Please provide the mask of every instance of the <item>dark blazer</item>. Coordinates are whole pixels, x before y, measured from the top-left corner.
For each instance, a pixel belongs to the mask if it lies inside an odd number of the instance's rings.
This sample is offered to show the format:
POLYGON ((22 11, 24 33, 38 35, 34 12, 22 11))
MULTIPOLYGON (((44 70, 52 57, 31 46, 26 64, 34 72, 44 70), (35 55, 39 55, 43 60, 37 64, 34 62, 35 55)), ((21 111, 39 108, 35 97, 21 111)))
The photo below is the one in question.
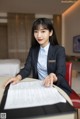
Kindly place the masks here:
MULTIPOLYGON (((47 70, 48 74, 53 73, 55 73, 58 79, 58 81, 54 84, 56 85, 62 89, 69 95, 71 92, 71 90, 65 79, 66 66, 65 63, 65 50, 62 46, 58 45, 50 45, 48 53, 47 62, 47 70)), ((20 70, 19 74, 22 76, 22 80, 23 79, 29 76, 31 72, 32 69, 33 78, 39 79, 38 78, 37 65, 38 55, 40 47, 38 46, 34 47, 36 48, 31 48, 30 50, 27 58, 26 61, 24 68, 20 70)))

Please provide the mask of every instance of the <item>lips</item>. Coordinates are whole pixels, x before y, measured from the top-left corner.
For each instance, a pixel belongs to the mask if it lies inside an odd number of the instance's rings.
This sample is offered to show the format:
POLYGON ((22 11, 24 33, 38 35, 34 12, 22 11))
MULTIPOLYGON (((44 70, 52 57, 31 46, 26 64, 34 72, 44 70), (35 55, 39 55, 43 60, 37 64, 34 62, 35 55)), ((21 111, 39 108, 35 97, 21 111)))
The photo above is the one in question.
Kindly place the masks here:
POLYGON ((44 39, 38 39, 38 41, 42 41, 44 39))

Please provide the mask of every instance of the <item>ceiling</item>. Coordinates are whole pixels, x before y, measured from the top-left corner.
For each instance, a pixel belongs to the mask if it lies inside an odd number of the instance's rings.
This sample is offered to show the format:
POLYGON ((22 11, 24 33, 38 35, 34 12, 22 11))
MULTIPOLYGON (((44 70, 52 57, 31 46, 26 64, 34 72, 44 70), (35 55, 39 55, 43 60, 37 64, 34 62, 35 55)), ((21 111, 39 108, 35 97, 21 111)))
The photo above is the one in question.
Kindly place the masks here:
POLYGON ((12 12, 17 13, 28 13, 43 14, 61 14, 73 4, 74 3, 61 3, 61 0, 0 0, 0 12, 7 12, 14 13, 12 12))

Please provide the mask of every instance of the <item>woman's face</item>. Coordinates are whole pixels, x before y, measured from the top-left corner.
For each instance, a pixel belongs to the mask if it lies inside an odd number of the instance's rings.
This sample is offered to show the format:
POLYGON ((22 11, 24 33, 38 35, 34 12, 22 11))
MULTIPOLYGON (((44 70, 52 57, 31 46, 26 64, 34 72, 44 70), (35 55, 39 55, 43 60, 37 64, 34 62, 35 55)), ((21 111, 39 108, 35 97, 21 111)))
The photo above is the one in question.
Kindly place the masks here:
POLYGON ((49 38, 52 34, 53 32, 51 30, 51 32, 47 29, 45 29, 41 24, 36 31, 35 29, 34 32, 34 36, 37 42, 43 47, 45 47, 49 42, 49 38))

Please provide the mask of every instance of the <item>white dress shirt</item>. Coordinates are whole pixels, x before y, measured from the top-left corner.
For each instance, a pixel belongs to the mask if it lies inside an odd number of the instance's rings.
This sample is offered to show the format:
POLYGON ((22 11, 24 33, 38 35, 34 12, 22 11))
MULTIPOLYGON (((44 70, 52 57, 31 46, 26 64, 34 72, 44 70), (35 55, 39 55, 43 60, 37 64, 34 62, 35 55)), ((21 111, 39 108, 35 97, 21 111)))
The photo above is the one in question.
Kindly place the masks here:
POLYGON ((48 45, 43 48, 44 47, 40 47, 38 58, 37 68, 38 72, 39 79, 43 80, 41 79, 43 79, 48 75, 47 70, 47 59, 48 51, 50 44, 50 42, 48 45))

